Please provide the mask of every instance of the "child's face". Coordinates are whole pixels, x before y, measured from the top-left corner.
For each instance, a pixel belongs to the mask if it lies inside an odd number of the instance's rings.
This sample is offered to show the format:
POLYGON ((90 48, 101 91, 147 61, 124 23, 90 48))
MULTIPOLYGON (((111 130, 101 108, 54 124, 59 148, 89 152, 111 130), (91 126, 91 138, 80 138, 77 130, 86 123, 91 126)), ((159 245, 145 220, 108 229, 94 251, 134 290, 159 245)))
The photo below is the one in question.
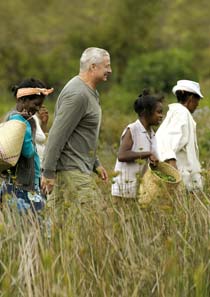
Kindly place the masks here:
POLYGON ((162 122, 163 116, 163 106, 161 102, 158 102, 155 109, 150 118, 150 125, 158 125, 162 122))

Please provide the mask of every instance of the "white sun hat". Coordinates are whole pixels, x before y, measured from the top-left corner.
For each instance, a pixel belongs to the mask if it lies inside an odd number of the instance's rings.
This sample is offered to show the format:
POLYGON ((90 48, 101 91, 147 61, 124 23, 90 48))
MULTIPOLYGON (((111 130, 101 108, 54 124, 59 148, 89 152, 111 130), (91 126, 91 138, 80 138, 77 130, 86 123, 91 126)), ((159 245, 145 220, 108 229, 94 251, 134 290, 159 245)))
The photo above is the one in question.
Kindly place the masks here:
POLYGON ((203 98, 203 95, 201 94, 200 87, 199 83, 193 81, 187 80, 181 80, 177 81, 177 84, 173 87, 172 91, 174 95, 176 95, 176 91, 181 90, 190 92, 198 95, 202 98, 203 98))

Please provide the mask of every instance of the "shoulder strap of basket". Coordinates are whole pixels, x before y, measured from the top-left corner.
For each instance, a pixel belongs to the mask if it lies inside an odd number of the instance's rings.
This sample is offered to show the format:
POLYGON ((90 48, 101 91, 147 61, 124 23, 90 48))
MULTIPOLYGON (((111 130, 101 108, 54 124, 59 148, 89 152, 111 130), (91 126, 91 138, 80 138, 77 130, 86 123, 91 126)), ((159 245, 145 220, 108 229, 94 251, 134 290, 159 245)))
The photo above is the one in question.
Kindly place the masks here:
POLYGON ((25 124, 27 122, 29 122, 30 126, 31 124, 32 134, 33 144, 36 145, 35 140, 36 126, 35 119, 34 121, 33 117, 28 118, 30 119, 25 119, 17 110, 13 109, 14 110, 9 111, 6 116, 4 120, 4 121, 8 121, 10 116, 18 114, 19 115, 21 115, 24 120, 25 124))

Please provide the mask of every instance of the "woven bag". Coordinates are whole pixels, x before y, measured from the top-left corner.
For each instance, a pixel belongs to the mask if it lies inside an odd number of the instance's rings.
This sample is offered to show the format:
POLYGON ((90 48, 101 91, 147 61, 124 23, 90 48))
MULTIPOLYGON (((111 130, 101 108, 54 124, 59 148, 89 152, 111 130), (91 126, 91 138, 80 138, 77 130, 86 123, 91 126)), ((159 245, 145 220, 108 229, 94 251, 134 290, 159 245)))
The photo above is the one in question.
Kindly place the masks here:
POLYGON ((20 156, 26 129, 26 124, 20 121, 16 120, 10 120, 0 124, 0 172, 9 168, 16 165, 17 162, 20 156))
POLYGON ((165 162, 159 162, 155 169, 164 174, 172 176, 176 181, 169 181, 162 178, 157 175, 153 170, 149 164, 148 169, 141 180, 138 193, 139 202, 144 208, 152 203, 167 205, 171 205, 172 197, 179 191, 183 191, 183 186, 180 175, 179 171, 169 164, 165 162))

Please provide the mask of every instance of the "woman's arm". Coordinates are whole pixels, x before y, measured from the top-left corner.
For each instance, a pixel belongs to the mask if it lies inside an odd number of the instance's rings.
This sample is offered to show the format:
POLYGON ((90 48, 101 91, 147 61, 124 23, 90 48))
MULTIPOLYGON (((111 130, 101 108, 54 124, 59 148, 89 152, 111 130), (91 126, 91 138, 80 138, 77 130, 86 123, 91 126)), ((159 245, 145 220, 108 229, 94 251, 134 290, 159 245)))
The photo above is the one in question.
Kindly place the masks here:
POLYGON ((136 160, 137 159, 143 159, 148 158, 152 155, 151 152, 135 152, 131 150, 133 145, 133 143, 132 136, 129 128, 126 132, 122 139, 119 150, 118 155, 118 160, 121 162, 132 162, 136 160))

